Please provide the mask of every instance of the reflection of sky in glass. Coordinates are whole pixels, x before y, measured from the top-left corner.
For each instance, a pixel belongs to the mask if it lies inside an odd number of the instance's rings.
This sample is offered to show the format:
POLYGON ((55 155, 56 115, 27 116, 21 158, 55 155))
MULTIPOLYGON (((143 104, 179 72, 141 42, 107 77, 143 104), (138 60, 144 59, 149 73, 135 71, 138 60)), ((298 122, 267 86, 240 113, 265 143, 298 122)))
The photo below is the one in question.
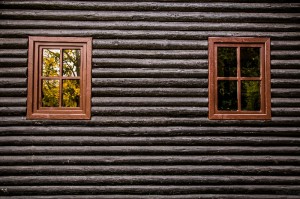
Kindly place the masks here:
POLYGON ((80 58, 81 58, 80 54, 80 50, 75 50, 77 49, 71 50, 66 50, 68 49, 64 50, 63 51, 63 76, 74 77, 80 76, 80 58))
POLYGON ((42 76, 46 77, 50 77, 59 76, 60 72, 60 65, 59 67, 60 61, 60 50, 58 49, 43 49, 43 61, 42 76))
POLYGON ((42 107, 58 107, 59 105, 59 80, 43 80, 42 83, 42 107))

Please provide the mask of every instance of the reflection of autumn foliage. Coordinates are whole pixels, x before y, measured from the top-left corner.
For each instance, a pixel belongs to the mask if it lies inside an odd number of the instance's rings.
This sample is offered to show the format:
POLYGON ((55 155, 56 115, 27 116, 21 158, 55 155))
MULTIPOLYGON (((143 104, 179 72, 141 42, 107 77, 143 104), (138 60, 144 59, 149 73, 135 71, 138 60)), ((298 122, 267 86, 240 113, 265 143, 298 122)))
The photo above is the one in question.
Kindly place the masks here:
POLYGON ((44 49, 43 52, 43 65, 42 76, 46 77, 50 77, 59 76, 60 66, 59 68, 60 58, 60 50, 58 49, 44 49))
POLYGON ((59 80, 43 80, 42 87, 42 106, 45 107, 58 107, 59 105, 59 80))
POLYGON ((64 80, 63 83, 63 106, 66 107, 78 107, 80 106, 79 102, 80 98, 80 84, 79 80, 64 80))
POLYGON ((60 107, 60 98, 62 98, 61 102, 62 102, 61 106, 66 107, 80 107, 80 79, 64 79, 67 77, 76 77, 80 76, 80 50, 68 50, 66 49, 61 52, 59 49, 43 49, 43 63, 42 76, 48 78, 42 80, 42 107, 60 107), (61 66, 60 61, 60 55, 63 51, 63 61, 62 59, 63 66, 61 66), (64 80, 60 79, 63 75, 64 80), (60 87, 62 87, 62 91, 60 91, 60 87), (62 71, 62 74, 59 72, 62 71), (62 93, 62 96, 59 94, 62 93))
POLYGON ((78 50, 63 50, 63 76, 76 77, 80 75, 80 51, 78 50))

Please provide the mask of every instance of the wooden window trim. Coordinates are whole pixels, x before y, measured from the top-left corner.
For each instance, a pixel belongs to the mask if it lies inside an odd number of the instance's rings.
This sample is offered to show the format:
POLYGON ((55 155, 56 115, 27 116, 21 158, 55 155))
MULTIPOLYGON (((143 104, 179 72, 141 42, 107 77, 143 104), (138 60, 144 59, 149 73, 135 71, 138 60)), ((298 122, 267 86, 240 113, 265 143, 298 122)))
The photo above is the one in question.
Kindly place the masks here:
MULTIPOLYGON (((267 120, 271 119, 271 88, 270 65, 270 38, 234 37, 212 37, 208 39, 209 59, 209 119, 216 120, 229 120, 233 119, 238 120, 267 120), (260 63, 261 77, 241 77, 238 74, 237 77, 217 77, 217 46, 227 47, 259 47, 263 50, 260 51, 261 62, 260 63), (219 111, 217 108, 218 101, 217 103, 217 80, 238 80, 238 97, 239 99, 241 94, 240 90, 240 80, 260 80, 261 82, 260 96, 261 96, 261 111, 242 111, 239 103, 238 111, 219 111)), ((240 50, 237 50, 237 73, 240 74, 240 50)))
MULTIPOLYGON (((92 37, 49 37, 29 36, 28 65, 28 83, 27 106, 27 119, 53 119, 57 120, 78 119, 91 119, 91 71, 92 43, 92 37), (50 78, 46 77, 42 77, 40 72, 42 63, 41 57, 41 53, 43 48, 53 48, 62 50, 66 48, 77 49, 81 49, 81 73, 79 77, 69 77, 66 79, 80 79, 80 107, 69 108, 65 107, 64 108, 48 107, 40 107, 40 93, 41 79, 65 79, 61 74, 58 78, 52 77, 50 78)), ((62 62, 62 59, 59 60, 62 62)), ((62 92, 60 89, 60 93, 62 92)))

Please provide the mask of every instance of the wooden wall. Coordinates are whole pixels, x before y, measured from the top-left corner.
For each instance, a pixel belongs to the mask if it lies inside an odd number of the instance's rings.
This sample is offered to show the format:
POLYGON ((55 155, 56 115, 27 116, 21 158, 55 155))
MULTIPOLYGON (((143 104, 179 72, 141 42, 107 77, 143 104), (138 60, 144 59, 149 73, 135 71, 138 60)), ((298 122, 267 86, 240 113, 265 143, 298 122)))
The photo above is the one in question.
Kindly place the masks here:
POLYGON ((292 1, 255 1, 210 1, 185 0, 173 2, 165 0, 156 2, 150 1, 125 2, 113 1, 94 2, 88 1, 75 2, 63 1, 0 1, 0 117, 0 198, 6 198, 70 198, 170 198, 174 199, 201 198, 269 198, 299 198, 300 190, 300 4, 292 1), (92 103, 92 119, 88 121, 34 121, 26 120, 27 70, 28 39, 29 35, 50 36, 93 36, 92 103), (208 121, 208 53, 207 39, 211 36, 258 36, 271 38, 272 121, 208 121))

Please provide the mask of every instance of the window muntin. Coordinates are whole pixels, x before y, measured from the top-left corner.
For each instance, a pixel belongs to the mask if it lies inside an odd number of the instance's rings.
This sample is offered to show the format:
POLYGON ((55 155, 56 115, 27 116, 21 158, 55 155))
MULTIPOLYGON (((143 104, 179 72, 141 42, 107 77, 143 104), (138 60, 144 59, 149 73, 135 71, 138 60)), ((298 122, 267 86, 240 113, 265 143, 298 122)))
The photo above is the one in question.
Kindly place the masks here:
POLYGON ((28 88, 27 119, 90 119, 91 95, 91 38, 51 37, 29 37, 29 49, 28 72, 28 88))
POLYGON ((270 63, 270 40, 266 38, 209 38, 209 119, 270 119, 270 63))

